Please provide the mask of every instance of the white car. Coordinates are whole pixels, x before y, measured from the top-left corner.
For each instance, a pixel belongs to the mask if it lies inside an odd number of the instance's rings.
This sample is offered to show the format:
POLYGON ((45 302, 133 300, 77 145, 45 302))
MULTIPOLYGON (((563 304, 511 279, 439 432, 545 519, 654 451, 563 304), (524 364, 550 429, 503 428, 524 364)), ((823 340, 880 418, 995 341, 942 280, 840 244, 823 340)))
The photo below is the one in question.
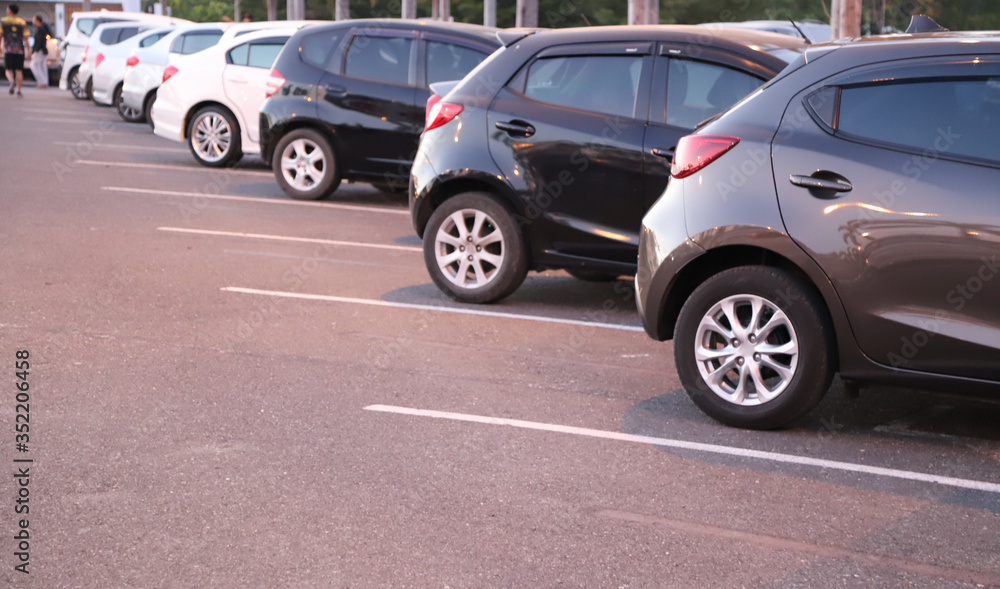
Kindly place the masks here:
POLYGON ((111 22, 140 22, 157 25, 174 24, 181 24, 191 22, 186 20, 143 13, 119 12, 111 12, 103 10, 90 12, 77 12, 73 14, 69 29, 62 41, 60 49, 62 67, 60 76, 59 87, 64 90, 71 90, 77 98, 86 98, 84 90, 77 77, 82 60, 83 52, 94 30, 101 24, 111 22))
MULTIPOLYGON (((84 50, 81 63, 76 77, 86 96, 99 104, 111 104, 110 100, 104 101, 97 100, 94 95, 94 76, 97 71, 107 72, 111 64, 105 62, 110 55, 117 53, 116 49, 124 45, 135 47, 134 42, 138 36, 159 27, 155 25, 133 22, 111 22, 99 25, 95 28, 84 50)), ((131 48, 125 55, 131 54, 131 48)), ((121 62, 124 70, 124 58, 121 62)))
POLYGON ((122 97, 123 107, 143 111, 147 121, 152 122, 149 113, 156 96, 156 92, 163 80, 164 70, 174 56, 191 54, 232 38, 263 29, 287 27, 293 24, 288 21, 266 21, 260 22, 231 24, 227 23, 212 23, 179 27, 173 32, 148 48, 137 49, 129 59, 130 66, 125 75, 122 97))
POLYGON ((144 114, 141 109, 125 109, 121 97, 121 93, 129 56, 138 48, 149 47, 171 32, 175 27, 169 26, 143 30, 133 37, 115 44, 89 49, 94 58, 86 63, 92 63, 92 98, 97 104, 117 106, 119 115, 128 122, 143 122, 144 114))
POLYGON ((153 109, 154 131, 157 135, 188 144, 196 160, 203 165, 217 167, 232 165, 245 154, 259 154, 259 110, 266 97, 267 83, 274 60, 290 37, 299 27, 286 27, 260 31, 237 37, 194 56, 176 57, 166 69, 164 82, 158 91, 153 109))

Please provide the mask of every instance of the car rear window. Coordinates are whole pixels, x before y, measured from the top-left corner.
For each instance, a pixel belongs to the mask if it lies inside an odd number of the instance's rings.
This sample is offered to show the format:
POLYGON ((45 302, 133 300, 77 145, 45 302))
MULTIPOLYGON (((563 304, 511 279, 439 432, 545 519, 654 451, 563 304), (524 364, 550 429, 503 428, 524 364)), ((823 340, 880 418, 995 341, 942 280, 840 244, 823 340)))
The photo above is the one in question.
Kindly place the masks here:
POLYGON ((334 30, 326 31, 306 36, 302 39, 300 47, 300 57, 305 63, 336 73, 340 73, 333 63, 333 55, 337 46, 343 35, 343 30, 334 30))
POLYGON ((632 118, 634 114, 643 56, 578 55, 539 59, 530 66, 526 79, 524 94, 536 100, 572 108, 632 118))
POLYGON ((841 90, 837 127, 837 131, 879 142, 895 144, 924 152, 942 153, 990 160, 1000 163, 1000 143, 996 139, 1000 134, 1000 77, 920 80, 890 83, 878 83, 855 86, 844 86, 841 90))

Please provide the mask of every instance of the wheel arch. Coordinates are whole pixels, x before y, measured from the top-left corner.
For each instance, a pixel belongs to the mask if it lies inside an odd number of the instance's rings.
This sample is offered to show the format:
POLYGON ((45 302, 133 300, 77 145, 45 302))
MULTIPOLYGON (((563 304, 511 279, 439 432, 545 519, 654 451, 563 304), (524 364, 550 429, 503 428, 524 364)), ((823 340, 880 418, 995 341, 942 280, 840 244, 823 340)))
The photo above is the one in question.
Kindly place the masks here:
POLYGON ((203 108, 212 106, 221 108, 226 111, 236 124, 237 135, 243 132, 238 118, 232 110, 224 104, 216 100, 203 100, 193 105, 185 114, 182 130, 184 140, 189 140, 188 131, 192 118, 203 108))
MULTIPOLYGON (((325 138, 333 151, 334 156, 338 161, 338 165, 341 160, 341 150, 336 135, 329 130, 327 125, 316 119, 301 118, 297 118, 276 128, 272 128, 270 132, 273 135, 269 142, 270 151, 267 155, 265 162, 270 166, 275 152, 275 148, 285 135, 300 129, 309 129, 315 131, 325 138)), ((346 177, 343 169, 341 169, 341 177, 346 177)), ((264 145, 261 141, 262 156, 263 155, 264 145)))
POLYGON ((840 342, 846 336, 843 332, 846 321, 841 305, 826 277, 822 276, 825 285, 796 261, 780 253, 759 246, 745 245, 726 245, 709 250, 692 260, 677 272, 672 285, 661 302, 658 331, 672 339, 681 308, 696 288, 712 276, 729 269, 748 266, 764 266, 779 269, 793 276, 812 292, 820 303, 823 319, 830 329, 830 334, 834 341, 828 343, 834 355, 831 361, 835 371, 840 365, 840 342))
POLYGON ((490 195, 514 214, 521 214, 509 190, 497 183, 495 177, 482 174, 466 173, 459 176, 439 176, 417 199, 418 203, 415 218, 415 228, 418 235, 422 238, 428 222, 434 211, 450 198, 468 192, 482 192, 490 195))

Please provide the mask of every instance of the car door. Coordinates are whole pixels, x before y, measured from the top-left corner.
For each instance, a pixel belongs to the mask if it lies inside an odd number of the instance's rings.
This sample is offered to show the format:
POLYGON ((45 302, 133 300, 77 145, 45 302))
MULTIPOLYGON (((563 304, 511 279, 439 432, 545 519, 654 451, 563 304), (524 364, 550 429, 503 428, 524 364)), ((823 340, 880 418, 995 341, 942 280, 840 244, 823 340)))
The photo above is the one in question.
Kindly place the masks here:
POLYGON ((525 201, 526 220, 543 223, 545 231, 527 231, 533 250, 583 259, 598 259, 635 264, 639 227, 645 204, 643 197, 643 143, 648 107, 649 82, 652 66, 652 42, 578 44, 546 49, 529 61, 515 78, 497 93, 488 113, 489 149, 493 159, 525 201))
POLYGON ((903 369, 1000 381, 1000 348, 1000 201, 996 190, 1000 176, 1000 55, 969 58, 911 60, 846 72, 815 86, 795 97, 787 110, 773 144, 774 175, 781 211, 789 234, 824 268, 842 300, 860 348, 876 362, 903 369))
POLYGON ((233 107, 241 128, 245 131, 246 138, 255 143, 259 143, 259 110, 266 97, 266 83, 275 60, 288 39, 290 35, 276 35, 271 37, 261 38, 235 46, 227 52, 222 77, 224 93, 233 107))
POLYGON ((723 111, 760 86, 774 74, 769 70, 723 51, 703 46, 692 48, 691 44, 673 43, 660 43, 651 92, 649 122, 644 141, 644 198, 647 208, 663 193, 670 176, 670 168, 677 143, 680 138, 691 133, 699 123, 723 111))
POLYGON ((403 177, 408 174, 423 125, 423 108, 416 105, 417 60, 416 33, 410 30, 378 29, 354 29, 338 70, 326 73, 320 82, 322 98, 318 104, 318 116, 330 129, 337 141, 339 163, 352 173, 373 176, 403 177))

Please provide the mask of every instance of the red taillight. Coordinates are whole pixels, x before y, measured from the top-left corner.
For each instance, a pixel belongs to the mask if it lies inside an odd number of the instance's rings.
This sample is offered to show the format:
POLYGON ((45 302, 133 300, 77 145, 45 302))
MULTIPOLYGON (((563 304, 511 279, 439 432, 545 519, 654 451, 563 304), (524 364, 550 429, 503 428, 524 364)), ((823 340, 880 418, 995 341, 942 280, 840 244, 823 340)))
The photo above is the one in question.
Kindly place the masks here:
POLYGON ((443 97, 437 94, 432 94, 427 100, 425 110, 425 127, 430 124, 433 120, 430 115, 432 109, 443 97))
POLYGON ((127 58, 126 63, 127 67, 132 67, 136 66, 139 62, 138 58, 134 56, 131 56, 127 58))
POLYGON ((728 151, 740 142, 740 138, 736 137, 719 135, 690 135, 682 138, 678 143, 672 163, 671 174, 674 178, 684 178, 697 172, 728 151))
POLYGON ((463 110, 463 106, 459 104, 443 102, 438 99, 429 109, 426 116, 426 123, 425 132, 441 126, 449 122, 459 115, 463 110))
POLYGON ((286 81, 285 77, 276 69, 272 68, 270 72, 269 77, 266 82, 266 93, 265 98, 268 98, 276 94, 285 83, 286 81))
POLYGON ((89 44, 85 46, 85 47, 82 54, 82 62, 86 62, 89 49, 89 44))
POLYGON ((162 83, 164 83, 179 71, 174 65, 169 65, 165 68, 162 79, 162 83))
POLYGON ((100 66, 104 59, 104 55, 102 53, 98 53, 96 57, 95 58, 94 66, 95 68, 100 66))

